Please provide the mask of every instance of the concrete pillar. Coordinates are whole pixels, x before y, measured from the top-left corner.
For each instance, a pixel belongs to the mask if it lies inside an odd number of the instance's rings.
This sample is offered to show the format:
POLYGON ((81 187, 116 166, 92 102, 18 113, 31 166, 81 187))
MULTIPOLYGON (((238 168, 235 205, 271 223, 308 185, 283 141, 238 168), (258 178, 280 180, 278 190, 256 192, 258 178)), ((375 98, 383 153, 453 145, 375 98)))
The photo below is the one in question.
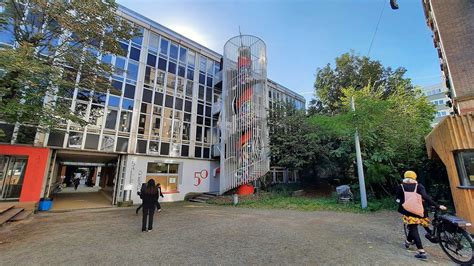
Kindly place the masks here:
POLYGON ((102 171, 101 166, 97 166, 99 167, 96 167, 95 187, 99 187, 100 185, 101 169, 102 171))

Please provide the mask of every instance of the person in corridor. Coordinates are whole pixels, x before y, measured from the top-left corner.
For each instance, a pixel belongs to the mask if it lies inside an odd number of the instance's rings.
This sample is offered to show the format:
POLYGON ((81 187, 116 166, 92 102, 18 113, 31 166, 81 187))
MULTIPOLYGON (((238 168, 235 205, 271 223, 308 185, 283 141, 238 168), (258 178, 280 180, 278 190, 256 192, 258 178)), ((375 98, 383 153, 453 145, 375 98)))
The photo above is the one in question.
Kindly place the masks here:
MULTIPOLYGON (((157 185, 159 196, 162 196, 160 197, 164 198, 164 195, 162 193, 161 185, 159 182, 157 185)), ((156 203, 157 207, 157 211, 160 212, 161 212, 161 206, 159 202, 159 201, 158 199, 156 203)))
POLYGON ((155 181, 151 178, 147 183, 145 190, 141 193, 140 197, 142 198, 143 202, 143 211, 142 228, 142 232, 148 231, 148 232, 152 231, 153 227, 153 218, 155 210, 159 195, 157 186, 155 185, 155 181))

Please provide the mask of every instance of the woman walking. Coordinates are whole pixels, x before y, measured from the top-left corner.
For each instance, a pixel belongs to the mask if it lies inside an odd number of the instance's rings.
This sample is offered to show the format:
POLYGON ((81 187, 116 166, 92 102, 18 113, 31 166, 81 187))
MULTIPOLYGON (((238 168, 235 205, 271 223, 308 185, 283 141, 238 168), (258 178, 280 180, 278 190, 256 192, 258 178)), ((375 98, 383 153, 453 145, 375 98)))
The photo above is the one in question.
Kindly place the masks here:
POLYGON ((143 191, 140 196, 141 197, 143 201, 142 206, 143 204, 143 213, 142 228, 142 232, 146 231, 151 232, 153 228, 153 218, 158 198, 158 190, 153 179, 150 179, 147 183, 146 187, 143 191), (148 225, 147 223, 148 220, 148 225))
POLYGON ((412 171, 406 171, 404 174, 404 178, 402 184, 398 187, 396 195, 396 200, 399 204, 399 208, 398 210, 403 216, 403 223, 406 224, 409 232, 406 240, 405 241, 405 247, 408 249, 411 245, 415 244, 418 250, 418 252, 415 257, 422 260, 426 260, 427 256, 421 241, 418 230, 418 225, 421 225, 427 229, 428 235, 430 234, 429 225, 430 221, 428 217, 428 213, 426 209, 423 205, 423 200, 427 206, 434 206, 442 210, 446 210, 446 207, 442 205, 437 205, 428 195, 423 185, 420 184, 416 181, 417 177, 416 173, 412 171))

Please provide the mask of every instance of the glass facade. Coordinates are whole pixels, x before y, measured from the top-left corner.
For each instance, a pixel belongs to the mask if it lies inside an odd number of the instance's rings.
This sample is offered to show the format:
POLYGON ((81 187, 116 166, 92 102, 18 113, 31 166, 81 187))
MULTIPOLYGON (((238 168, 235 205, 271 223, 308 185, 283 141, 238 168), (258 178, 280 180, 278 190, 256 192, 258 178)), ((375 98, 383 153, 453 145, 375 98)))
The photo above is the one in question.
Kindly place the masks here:
MULTIPOLYGON (((136 17, 142 34, 129 40, 119 40, 120 45, 124 52, 124 56, 108 54, 97 54, 98 59, 114 67, 114 73, 108 78, 113 88, 106 92, 97 92, 92 88, 82 86, 78 71, 73 69, 65 69, 64 78, 73 81, 78 80, 76 89, 58 96, 57 103, 69 107, 71 111, 89 123, 85 126, 66 120, 42 138, 38 138, 34 128, 0 123, 0 127, 4 130, 5 136, 0 137, 0 143, 9 143, 36 144, 50 147, 107 152, 175 157, 211 159, 211 145, 219 143, 218 117, 212 114, 213 105, 220 102, 222 89, 214 86, 218 79, 221 55, 180 36, 170 34, 170 30, 157 27, 146 18, 136 17)), ((2 32, 1 44, 13 44, 10 35, 2 32)))
POLYGON ((213 99, 220 96, 220 92, 215 93, 213 87, 215 69, 219 69, 218 57, 211 58, 196 51, 182 43, 177 42, 148 29, 141 29, 142 35, 129 41, 120 41, 121 48, 126 52, 126 56, 108 55, 99 55, 99 59, 115 67, 114 73, 110 78, 113 89, 105 93, 94 92, 93 88, 82 88, 78 86, 72 93, 61 98, 62 102, 69 105, 75 114, 89 122, 87 126, 67 122, 49 135, 45 145, 57 148, 65 148, 154 155, 180 157, 210 158, 210 149, 212 133, 217 120, 212 119, 211 110, 213 99))
POLYGON ((276 103, 281 102, 292 103, 295 108, 301 110, 305 110, 305 99, 303 96, 299 95, 283 86, 268 79, 267 85, 268 89, 268 93, 269 109, 276 103))

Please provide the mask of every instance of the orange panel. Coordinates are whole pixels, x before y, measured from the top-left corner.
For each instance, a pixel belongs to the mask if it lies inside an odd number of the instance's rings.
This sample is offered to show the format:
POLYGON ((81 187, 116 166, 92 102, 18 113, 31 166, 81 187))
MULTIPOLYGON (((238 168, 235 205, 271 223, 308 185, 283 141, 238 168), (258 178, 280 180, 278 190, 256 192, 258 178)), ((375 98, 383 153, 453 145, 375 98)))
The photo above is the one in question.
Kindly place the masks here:
POLYGON ((0 145, 0 154, 3 155, 20 156, 24 156, 28 157, 28 160, 21 192, 19 202, 37 202, 40 200, 43 181, 44 176, 46 171, 49 154, 49 148, 39 148, 27 146, 7 145, 0 145))

